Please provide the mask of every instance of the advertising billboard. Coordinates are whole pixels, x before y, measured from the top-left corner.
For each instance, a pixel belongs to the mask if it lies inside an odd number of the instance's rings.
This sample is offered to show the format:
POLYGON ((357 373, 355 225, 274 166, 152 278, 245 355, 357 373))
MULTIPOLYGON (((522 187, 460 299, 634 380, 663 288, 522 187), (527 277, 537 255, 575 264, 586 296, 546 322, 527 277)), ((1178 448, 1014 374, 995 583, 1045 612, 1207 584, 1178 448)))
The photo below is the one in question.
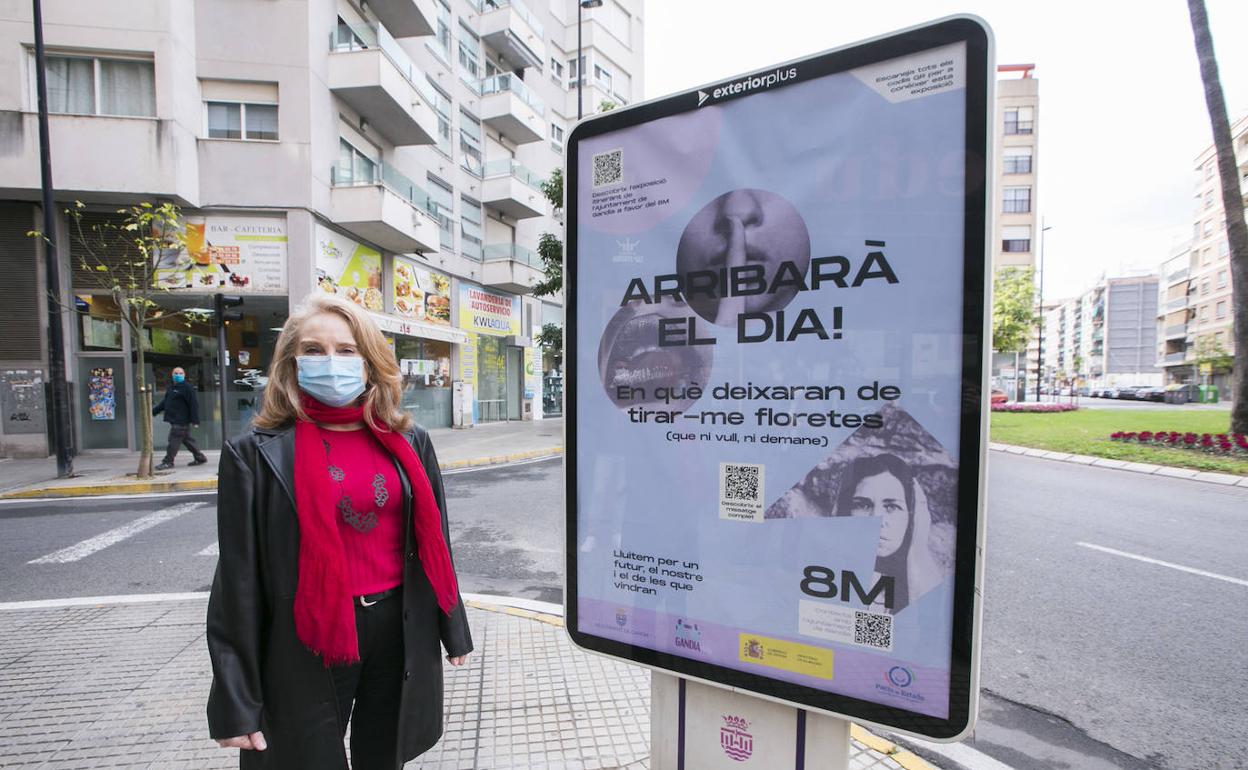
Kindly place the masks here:
POLYGON ((991 34, 979 20, 959 16, 599 116, 579 124, 567 142, 567 220, 567 629, 577 645, 655 668, 928 737, 951 740, 970 729, 975 709, 986 409, 984 365, 988 315, 987 217, 991 34))

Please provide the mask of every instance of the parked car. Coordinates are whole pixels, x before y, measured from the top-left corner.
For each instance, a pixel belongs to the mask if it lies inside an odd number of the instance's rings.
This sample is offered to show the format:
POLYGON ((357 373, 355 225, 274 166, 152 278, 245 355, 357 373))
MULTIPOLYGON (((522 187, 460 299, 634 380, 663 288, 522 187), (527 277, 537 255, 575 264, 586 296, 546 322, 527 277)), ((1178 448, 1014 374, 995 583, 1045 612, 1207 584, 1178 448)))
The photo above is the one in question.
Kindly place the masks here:
POLYGON ((1090 397, 1091 393, 1090 389, 1086 386, 1081 386, 1076 389, 1077 395, 1084 397, 1090 397))
POLYGON ((1122 400, 1136 400, 1140 389, 1138 386, 1125 386, 1117 389, 1115 398, 1122 400))
POLYGON ((990 399, 992 405, 1004 404, 1009 400, 1007 395, 1004 390, 995 387, 991 389, 990 399))
POLYGON ((1161 402, 1165 400, 1166 389, 1158 386, 1149 386, 1139 388, 1136 392, 1136 400, 1161 402))
POLYGON ((1118 398, 1118 394, 1119 388, 1115 386, 1102 387, 1100 397, 1110 399, 1114 399, 1118 398))

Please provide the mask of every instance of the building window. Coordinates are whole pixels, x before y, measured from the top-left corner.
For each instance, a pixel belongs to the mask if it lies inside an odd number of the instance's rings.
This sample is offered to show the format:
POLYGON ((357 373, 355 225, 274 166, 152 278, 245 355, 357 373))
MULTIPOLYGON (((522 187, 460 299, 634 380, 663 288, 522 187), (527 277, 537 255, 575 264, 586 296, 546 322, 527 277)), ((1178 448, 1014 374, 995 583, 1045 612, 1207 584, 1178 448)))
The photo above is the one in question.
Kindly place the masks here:
POLYGON ((438 137, 436 143, 436 149, 448 158, 453 158, 453 151, 451 121, 452 110, 450 98, 429 76, 425 76, 433 96, 433 101, 432 105, 438 118, 438 137))
POLYGON ((208 138, 221 139, 265 140, 272 141, 278 140, 278 106, 274 104, 236 102, 208 101, 206 103, 208 130, 208 138))
POLYGON ((1203 235, 1206 237, 1211 236, 1213 232, 1213 222, 1211 219, 1205 221, 1203 227, 1203 235))
POLYGON ((450 185, 431 174, 427 174, 428 190, 430 195, 437 207, 437 218, 440 229, 440 245, 442 250, 450 252, 454 250, 453 213, 454 192, 450 185))
POLYGON ((1030 252, 1030 226, 1007 226, 1002 228, 1002 252, 1030 252))
POLYGON ((1204 198, 1204 208, 1208 209, 1212 208, 1214 200, 1213 199, 1213 191, 1206 191, 1204 198))
POLYGON ((460 136, 461 164, 466 170, 480 177, 483 170, 482 137, 481 121, 461 109, 460 116, 460 136))
POLYGON ((1018 107, 1016 108, 1007 108, 1004 112, 1004 134, 1009 135, 1029 135, 1033 133, 1034 125, 1034 107, 1018 107))
POLYGON ((449 64, 450 58, 451 26, 451 14, 449 6, 444 0, 436 0, 436 26, 434 39, 427 44, 427 48, 431 51, 443 62, 449 64))
MULTIPOLYGON (((48 55, 46 59, 46 75, 49 112, 61 114, 146 117, 155 117, 154 63, 150 60, 48 55)), ((36 104, 34 75, 36 67, 31 53, 31 80, 32 104, 36 104)))
POLYGON ((1224 239, 1219 242, 1217 254, 1219 259, 1228 257, 1229 253, 1229 248, 1228 241, 1224 239))
POLYGON ((595 83, 609 93, 612 89, 612 76, 610 71, 596 64, 594 64, 594 73, 595 83))
POLYGON ((1217 288, 1225 288, 1227 284, 1227 270, 1222 270, 1217 273, 1217 282, 1216 284, 1217 288))
POLYGON ((461 196, 461 238, 460 251, 463 256, 478 260, 483 259, 483 243, 482 210, 480 202, 466 196, 461 196))
POLYGON ((479 60, 480 45, 478 37, 461 23, 458 32, 458 59, 461 70, 460 77, 471 85, 475 86, 476 82, 481 78, 479 60))
POLYGON ((1212 160, 1207 161, 1204 167, 1204 178, 1207 180, 1213 178, 1214 169, 1214 165, 1212 160))
POLYGON ((563 128, 557 124, 552 123, 550 127, 550 135, 552 140, 555 144, 562 145, 564 140, 565 132, 563 128))
POLYGON ((577 60, 575 57, 567 60, 568 70, 568 87, 573 88, 577 85, 576 81, 585 68, 586 56, 580 56, 580 67, 577 66, 577 60))
POLYGON ((562 89, 565 87, 564 79, 565 68, 564 64, 552 56, 550 60, 550 72, 551 80, 562 89))
POLYGON ((1031 210, 1031 188, 1024 186, 1022 187, 1005 187, 1003 191, 1003 213, 1029 213, 1031 210))
POLYGON ((332 181, 334 185, 351 185, 374 184, 378 181, 377 166, 376 162, 345 139, 340 138, 340 151, 338 161, 334 169, 334 175, 332 181))
POLYGON ((1003 152, 1003 174, 1027 174, 1032 173, 1032 147, 1006 147, 1003 152))
POLYGON ((1222 319, 1227 317, 1227 301, 1219 301, 1216 305, 1215 318, 1222 319))

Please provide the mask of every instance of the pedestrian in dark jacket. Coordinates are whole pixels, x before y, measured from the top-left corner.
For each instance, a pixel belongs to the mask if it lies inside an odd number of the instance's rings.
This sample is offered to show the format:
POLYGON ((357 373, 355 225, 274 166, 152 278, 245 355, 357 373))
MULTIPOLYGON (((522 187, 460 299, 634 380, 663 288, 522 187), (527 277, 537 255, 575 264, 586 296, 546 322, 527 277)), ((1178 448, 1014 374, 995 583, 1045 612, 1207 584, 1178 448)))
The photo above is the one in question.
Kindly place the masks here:
POLYGON ((192 452, 193 460, 189 465, 194 466, 206 463, 207 459, 190 433, 191 428, 199 426, 199 413, 196 389, 185 381, 186 374, 183 368, 177 367, 172 370, 172 383, 166 391, 162 401, 154 406, 153 415, 164 413, 164 422, 169 423, 170 429, 166 453, 156 470, 165 470, 173 468, 176 455, 183 444, 192 452))
POLYGON ((438 462, 428 435, 401 410, 400 370, 379 329, 358 305, 317 292, 289 317, 277 341, 263 405, 249 433, 226 442, 221 455, 218 491, 219 561, 208 606, 207 641, 214 674, 207 709, 210 734, 223 747, 240 749, 240 768, 275 770, 348 770, 344 736, 350 724, 350 766, 356 770, 396 770, 435 744, 443 731, 443 674, 440 646, 453 666, 463 665, 473 646, 450 555, 445 500, 438 462))

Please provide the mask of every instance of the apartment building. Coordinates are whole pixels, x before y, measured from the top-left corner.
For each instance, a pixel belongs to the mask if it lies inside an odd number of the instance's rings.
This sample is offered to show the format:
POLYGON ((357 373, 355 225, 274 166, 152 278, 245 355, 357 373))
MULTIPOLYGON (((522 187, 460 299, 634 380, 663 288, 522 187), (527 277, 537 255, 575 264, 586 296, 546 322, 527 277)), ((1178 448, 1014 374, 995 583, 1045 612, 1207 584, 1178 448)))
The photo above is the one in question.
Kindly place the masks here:
MULTIPOLYGON (((143 201, 175 202, 185 214, 186 249, 162 257, 162 307, 174 311, 211 307, 214 293, 239 294, 244 316, 227 327, 226 432, 239 431, 254 411, 274 340, 292 306, 314 289, 337 293, 363 305, 382 326, 404 368, 404 405, 426 427, 542 417, 561 405, 561 377, 533 340, 544 323, 562 324, 561 300, 531 296, 542 273, 536 250, 540 235, 562 229, 539 186, 562 162, 562 141, 578 117, 577 80, 582 84, 585 115, 642 98, 643 1, 609 0, 582 10, 582 53, 577 55, 578 0, 134 0, 124 3, 44 0, 54 185, 59 208, 81 200, 86 222, 108 221, 120 207, 143 201)), ((7 407, 0 425, 0 455, 47 452, 41 391, 48 371, 41 249, 25 233, 42 225, 31 6, 18 3, 0 9, 0 225, 0 263, 9 279, 0 304, 0 392, 7 407)), ((58 213, 57 247, 61 267, 67 364, 78 449, 136 447, 133 393, 134 346, 109 297, 77 267, 81 259, 65 216, 58 213)), ((147 376, 159 384, 179 365, 214 410, 218 394, 216 328, 183 320, 150 328, 147 376)), ((203 421, 208 446, 220 443, 220 414, 203 421)))
MULTIPOLYGON (((1160 268, 1166 284, 1162 289, 1164 305, 1157 319, 1160 341, 1157 351, 1158 365, 1164 368, 1166 383, 1200 382, 1217 386, 1222 393, 1229 392, 1231 371, 1201 360, 1218 351, 1231 356, 1235 352, 1233 328, 1234 313, 1229 250, 1221 187, 1214 146, 1210 145, 1197 157, 1195 166, 1194 215, 1192 241, 1189 247, 1167 259, 1160 268)), ((1238 167, 1243 204, 1248 208, 1248 115, 1231 125, 1238 167)))
POLYGON ((1054 303, 1044 316, 1046 331, 1046 359, 1052 363, 1051 377, 1054 383, 1083 385, 1094 388, 1131 385, 1144 386, 1161 384, 1161 371, 1156 365, 1158 294, 1159 279, 1157 275, 1137 275, 1099 279, 1095 285, 1077 297, 1054 303))
POLYGON ((1033 76, 1035 64, 1007 64, 998 66, 998 72, 1006 76, 997 80, 995 110, 997 131, 994 167, 996 184, 994 213, 993 266, 998 269, 1008 267, 1027 268, 1036 266, 1040 234, 1037 224, 1037 184, 1038 174, 1039 120, 1038 79, 1033 76))

